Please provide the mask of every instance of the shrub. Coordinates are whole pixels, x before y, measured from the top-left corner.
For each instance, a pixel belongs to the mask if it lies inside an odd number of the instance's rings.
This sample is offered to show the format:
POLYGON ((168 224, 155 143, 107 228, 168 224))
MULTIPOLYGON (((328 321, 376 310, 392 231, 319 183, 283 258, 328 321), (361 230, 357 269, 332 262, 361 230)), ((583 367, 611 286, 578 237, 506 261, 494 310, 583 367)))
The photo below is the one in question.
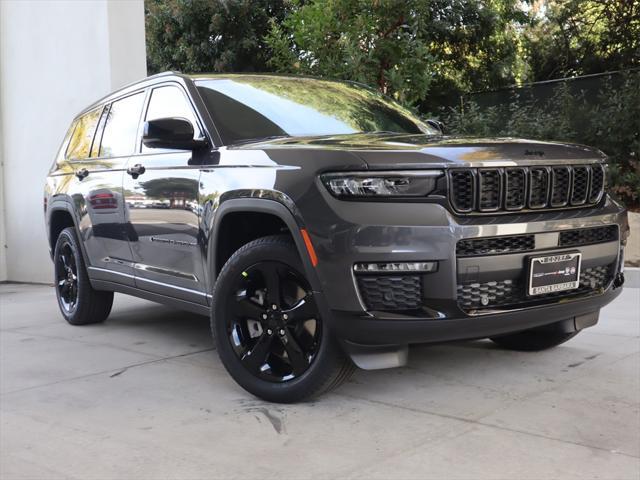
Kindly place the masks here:
POLYGON ((473 101, 465 101, 459 106, 444 112, 441 116, 451 133, 456 134, 484 136, 510 136, 581 143, 598 148, 608 155, 610 164, 609 186, 611 191, 630 208, 640 207, 640 72, 627 72, 618 86, 614 87, 610 81, 606 81, 594 100, 584 92, 572 93, 565 82, 556 88, 551 98, 543 102, 515 93, 510 95, 503 104, 483 108, 473 101))

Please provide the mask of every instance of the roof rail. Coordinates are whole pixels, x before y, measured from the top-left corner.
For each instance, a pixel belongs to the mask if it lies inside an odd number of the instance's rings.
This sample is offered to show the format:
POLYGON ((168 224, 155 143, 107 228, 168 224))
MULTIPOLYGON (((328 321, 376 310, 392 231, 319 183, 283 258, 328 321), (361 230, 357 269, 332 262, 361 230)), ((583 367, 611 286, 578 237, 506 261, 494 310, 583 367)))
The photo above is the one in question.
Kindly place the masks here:
POLYGON ((178 71, 168 70, 170 71, 166 71, 155 74, 148 77, 146 78, 154 78, 163 76, 174 75, 182 75, 182 72, 178 71))
POLYGON ((140 83, 147 80, 160 77, 176 75, 183 76, 182 72, 176 71, 165 71, 149 76, 143 78, 129 83, 123 86, 112 92, 108 96, 119 91, 140 83))
POLYGON ((167 76, 178 76, 185 77, 182 73, 178 71, 166 71, 160 73, 137 80, 129 83, 109 93, 91 104, 77 114, 75 118, 85 113, 93 108, 102 102, 106 99, 120 92, 145 81, 150 79, 167 76))

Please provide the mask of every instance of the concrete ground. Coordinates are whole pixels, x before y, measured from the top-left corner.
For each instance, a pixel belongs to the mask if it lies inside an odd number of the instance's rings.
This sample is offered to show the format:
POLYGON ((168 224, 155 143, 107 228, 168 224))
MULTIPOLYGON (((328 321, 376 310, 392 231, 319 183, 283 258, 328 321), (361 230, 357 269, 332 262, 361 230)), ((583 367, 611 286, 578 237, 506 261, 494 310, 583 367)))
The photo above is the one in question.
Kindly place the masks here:
POLYGON ((618 300, 603 311, 599 325, 580 334, 564 346, 542 353, 517 353, 499 350, 487 341, 413 348, 407 368, 373 372, 358 371, 346 386, 311 403, 287 406, 268 404, 245 393, 226 374, 211 346, 207 319, 121 295, 117 295, 113 313, 105 325, 72 328, 60 318, 51 287, 0 284, 0 421, 0 478, 77 478, 81 479, 164 478, 501 478, 508 479, 575 478, 640 479, 640 289, 626 289, 618 300))

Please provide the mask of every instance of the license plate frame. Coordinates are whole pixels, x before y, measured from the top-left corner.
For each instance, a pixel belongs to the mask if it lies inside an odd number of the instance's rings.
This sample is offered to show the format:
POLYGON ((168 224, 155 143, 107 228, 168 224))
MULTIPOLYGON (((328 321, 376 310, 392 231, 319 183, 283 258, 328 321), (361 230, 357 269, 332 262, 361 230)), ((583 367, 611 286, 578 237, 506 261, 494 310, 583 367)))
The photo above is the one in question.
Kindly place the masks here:
POLYGON ((567 251, 552 254, 531 256, 528 257, 528 274, 527 295, 531 297, 547 294, 574 290, 578 288, 580 284, 580 275, 582 254, 578 251, 567 251))

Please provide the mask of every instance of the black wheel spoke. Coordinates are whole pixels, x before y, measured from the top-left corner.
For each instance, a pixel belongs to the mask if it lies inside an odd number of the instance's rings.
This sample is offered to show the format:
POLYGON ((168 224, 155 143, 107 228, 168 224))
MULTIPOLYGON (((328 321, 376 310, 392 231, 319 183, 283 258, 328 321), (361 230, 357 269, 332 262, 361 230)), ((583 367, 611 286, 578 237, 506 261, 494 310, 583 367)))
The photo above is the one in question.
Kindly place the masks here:
POLYGON ((262 268, 267 291, 267 299, 270 304, 275 304, 276 306, 280 306, 281 300, 281 281, 278 267, 272 263, 267 263, 263 269, 262 268))
POLYGON ((289 310, 285 310, 284 313, 288 315, 287 323, 290 324, 300 323, 318 316, 317 306, 312 294, 308 294, 300 300, 289 310))
POLYGON ((273 341, 273 337, 264 333, 258 340, 252 349, 248 352, 244 354, 241 360, 248 369, 253 372, 259 371, 262 366, 265 362, 268 354, 270 353, 273 341))
POLYGON ((299 375, 307 369, 309 365, 308 359, 300 345, 292 332, 287 329, 286 328, 284 337, 282 337, 282 341, 294 374, 299 375))
POLYGON ((57 287, 59 295, 61 307, 68 312, 71 312, 75 307, 78 297, 78 278, 77 265, 72 248, 67 242, 60 247, 56 265, 57 287))
POLYGON ((233 306, 233 311, 236 316, 243 318, 248 318, 256 320, 260 320, 264 312, 264 308, 251 301, 248 297, 239 297, 236 301, 233 306))
POLYGON ((284 262, 264 260, 247 267, 237 277, 236 283, 233 287, 237 295, 228 297, 226 301, 227 323, 233 348, 243 367, 253 375, 270 382, 286 382, 303 375, 309 368, 318 351, 322 330, 321 320, 317 308, 317 304, 310 287, 304 276, 284 262))

